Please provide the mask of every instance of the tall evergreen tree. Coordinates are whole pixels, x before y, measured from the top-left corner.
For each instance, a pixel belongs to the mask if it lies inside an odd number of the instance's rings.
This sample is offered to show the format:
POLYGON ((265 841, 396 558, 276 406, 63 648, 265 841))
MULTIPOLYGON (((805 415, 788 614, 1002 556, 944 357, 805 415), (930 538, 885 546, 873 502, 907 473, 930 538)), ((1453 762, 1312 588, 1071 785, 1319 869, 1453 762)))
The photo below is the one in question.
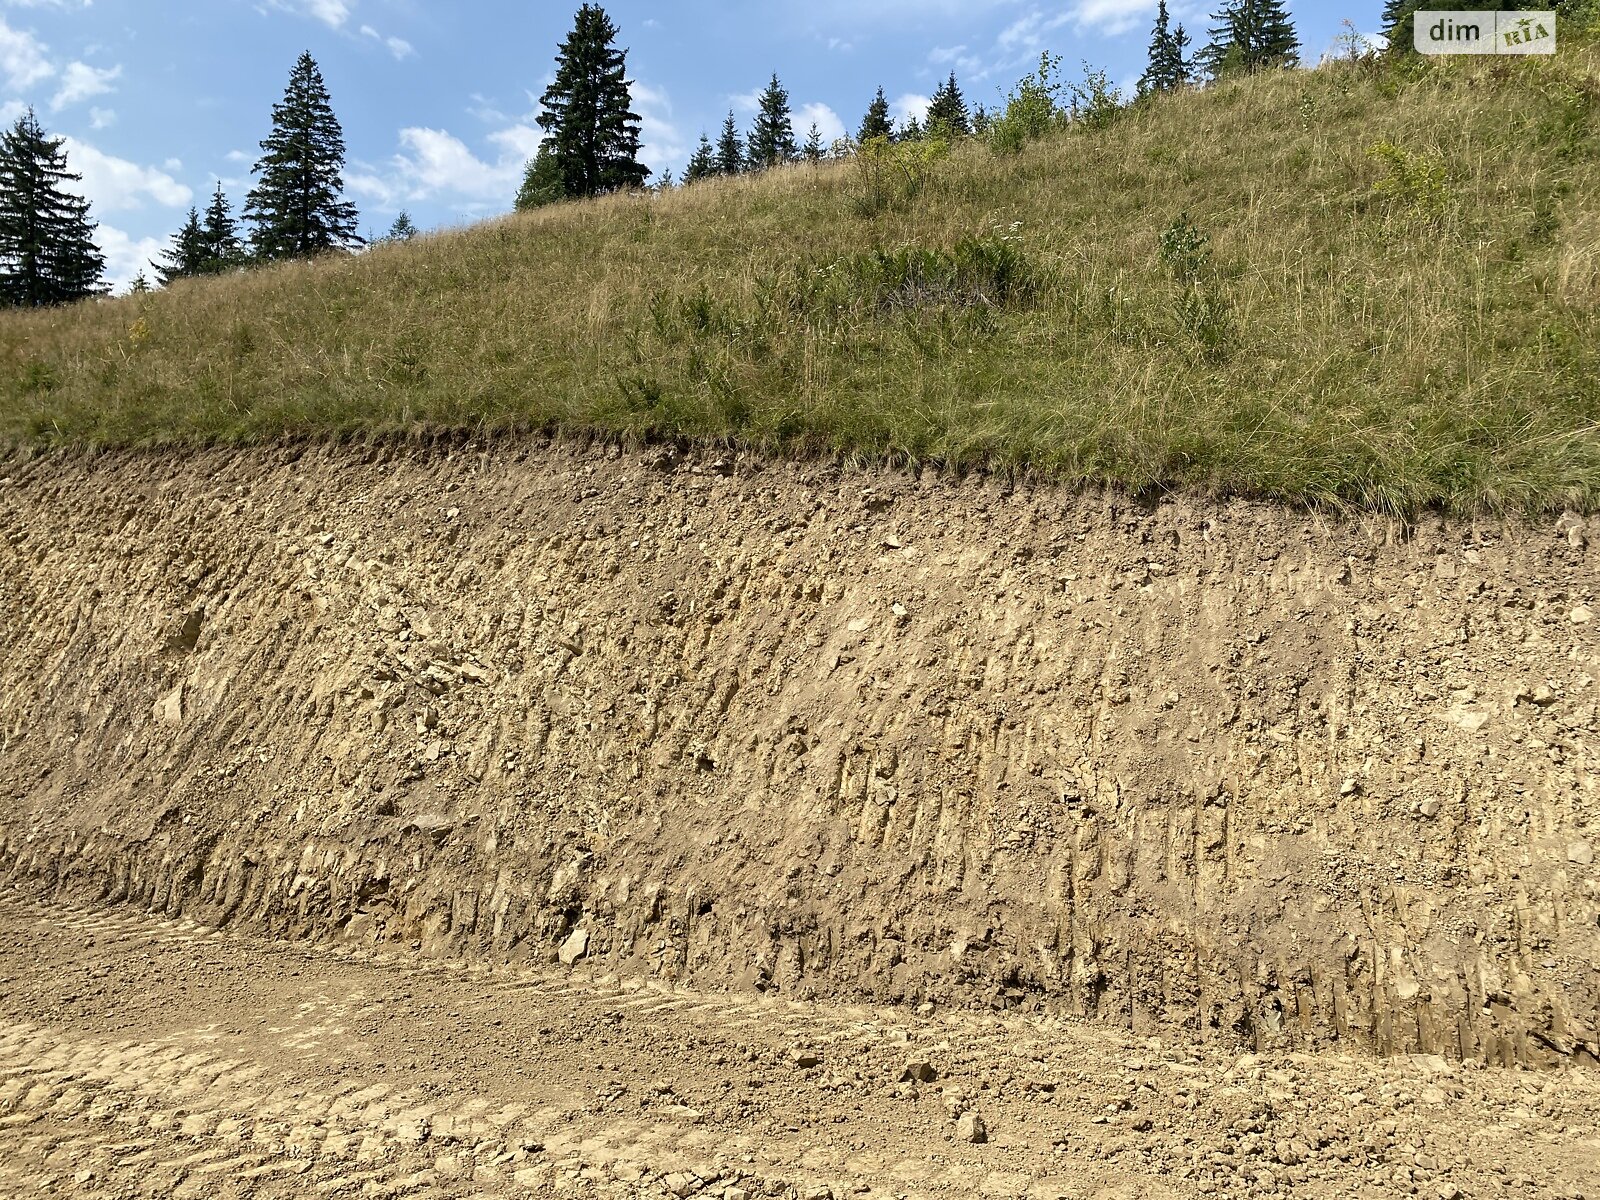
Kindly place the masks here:
POLYGON ((936 90, 931 100, 926 119, 926 127, 930 133, 936 133, 946 137, 967 136, 972 132, 970 116, 965 100, 958 86, 956 76, 952 71, 946 83, 936 90))
POLYGON ((915 114, 908 114, 900 127, 895 133, 894 140, 901 142, 916 142, 922 139, 925 131, 922 124, 915 114))
POLYGON ((215 188, 213 197, 207 209, 202 228, 202 247, 208 272, 218 273, 244 264, 246 256, 227 198, 219 181, 215 188))
POLYGON ((863 119, 857 135, 857 142, 863 145, 873 137, 892 138, 893 128, 890 117, 890 108, 883 89, 880 85, 863 119))
POLYGON ((15 306, 57 305, 103 294, 104 257, 92 239, 97 225, 89 219, 89 203, 66 187, 82 179, 69 171, 62 138, 47 137, 31 109, 0 135, 0 304, 15 306))
POLYGON ((747 142, 747 159, 751 168, 758 170, 790 162, 797 158, 799 153, 794 133, 788 95, 775 72, 759 101, 759 108, 747 142))
POLYGON ((1148 51, 1147 69, 1138 82, 1138 90, 1141 95, 1174 91, 1186 85, 1192 78, 1193 64, 1186 53, 1190 40, 1182 25, 1171 26, 1166 0, 1159 0, 1157 16, 1148 51))
POLYGON ((152 262, 161 286, 168 286, 178 279, 195 277, 208 273, 208 258, 205 245, 205 236, 197 209, 191 207, 184 224, 172 237, 172 243, 159 262, 152 262))
POLYGON ((825 150, 820 129, 817 123, 813 121, 810 126, 807 139, 802 149, 803 156, 810 162, 814 164, 821 161, 824 156, 825 150))
POLYGON ((260 144, 263 154, 253 168, 260 180, 248 196, 244 215, 255 225, 250 238, 256 255, 265 260, 297 258, 360 245, 355 205, 343 199, 344 139, 319 68, 308 51, 298 58, 282 101, 272 109, 273 132, 260 144))
POLYGON ((1220 11, 1211 16, 1216 23, 1210 30, 1210 42, 1201 55, 1205 67, 1214 78, 1238 72, 1253 72, 1265 69, 1296 66, 1299 61, 1300 43, 1283 0, 1229 0, 1220 11))
POLYGON ((525 166, 524 177, 514 204, 516 211, 526 211, 563 200, 566 196, 565 186, 553 151, 549 142, 545 141, 540 146, 535 156, 525 166))
POLYGON ((730 111, 725 120, 717 146, 717 160, 718 172, 723 175, 738 175, 744 170, 745 164, 744 143, 739 133, 734 114, 730 111))
POLYGON ((540 99, 543 109, 538 119, 567 196, 589 196, 643 186, 651 171, 638 160, 642 120, 632 110, 626 70, 626 51, 614 48, 617 28, 599 5, 585 3, 576 14, 574 28, 558 51, 555 78, 540 99))
POLYGON ((709 177, 719 174, 719 169, 716 152, 708 136, 702 132, 699 142, 686 167, 683 182, 687 184, 694 183, 709 177))
POLYGON ((974 107, 971 118, 972 131, 976 135, 982 136, 987 133, 993 122, 993 116, 984 105, 979 104, 974 107))

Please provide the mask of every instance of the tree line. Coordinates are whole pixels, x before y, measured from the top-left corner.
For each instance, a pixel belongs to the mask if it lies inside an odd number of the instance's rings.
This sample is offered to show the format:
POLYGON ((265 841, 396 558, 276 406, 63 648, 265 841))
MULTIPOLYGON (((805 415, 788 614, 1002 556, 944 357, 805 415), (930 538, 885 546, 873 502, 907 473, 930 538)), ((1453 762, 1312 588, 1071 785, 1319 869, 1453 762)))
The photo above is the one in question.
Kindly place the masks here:
MULTIPOLYGON (((282 100, 275 105, 240 218, 219 183, 203 213, 193 207, 160 260, 151 264, 159 283, 362 247, 355 206, 344 197, 345 140, 320 70, 308 51, 294 65, 282 100)), ((565 200, 644 188, 653 173, 639 159, 642 123, 632 106, 625 51, 615 46, 619 30, 599 4, 584 3, 557 53, 555 76, 541 98, 541 146, 526 167, 514 207, 522 210, 565 200)), ((105 294, 105 259, 96 242, 88 203, 71 187, 82 179, 69 170, 63 138, 49 136, 31 109, 0 135, 0 306, 51 306, 105 294)), ((999 118, 980 105, 969 106, 953 72, 934 93, 923 119, 911 115, 895 126, 883 87, 878 87, 853 135, 828 146, 815 122, 802 143, 796 136, 788 93, 775 72, 760 95, 751 128, 743 132, 730 110, 716 139, 703 131, 679 183, 763 171, 783 164, 840 156, 867 145, 984 135, 999 118)), ((1213 16, 1206 46, 1191 55, 1192 38, 1160 0, 1136 101, 1236 74, 1298 66, 1301 46, 1284 0, 1226 0, 1213 16)), ((1386 0, 1382 18, 1392 53, 1410 53, 1413 16, 1422 0, 1386 0)), ((1085 89, 1074 89, 1091 115, 1122 103, 1101 72, 1091 72, 1085 89)), ((406 240, 418 230, 403 210, 383 240, 406 240)), ((1461 8, 1529 7, 1518 0, 1452 0, 1461 8)), ((1559 13, 1595 0, 1556 0, 1559 13)), ((669 171, 656 180, 657 188, 675 185, 669 171)), ((142 291, 151 285, 141 271, 133 286, 142 291)))

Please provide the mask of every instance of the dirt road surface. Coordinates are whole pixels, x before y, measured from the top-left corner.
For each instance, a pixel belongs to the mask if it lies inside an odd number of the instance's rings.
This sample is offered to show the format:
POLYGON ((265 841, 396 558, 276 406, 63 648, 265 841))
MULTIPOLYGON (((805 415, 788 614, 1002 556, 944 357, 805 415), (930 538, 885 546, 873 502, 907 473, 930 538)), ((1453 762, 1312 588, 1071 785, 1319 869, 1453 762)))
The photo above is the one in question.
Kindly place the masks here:
POLYGON ((436 1196, 795 1197, 1600 1196, 1600 1079, 1592 1072, 1473 1068, 1430 1057, 1249 1056, 1051 1019, 872 1009, 661 989, 556 969, 520 970, 264 940, 121 910, 71 908, 0 897, 0 1196, 269 1198, 436 1196))

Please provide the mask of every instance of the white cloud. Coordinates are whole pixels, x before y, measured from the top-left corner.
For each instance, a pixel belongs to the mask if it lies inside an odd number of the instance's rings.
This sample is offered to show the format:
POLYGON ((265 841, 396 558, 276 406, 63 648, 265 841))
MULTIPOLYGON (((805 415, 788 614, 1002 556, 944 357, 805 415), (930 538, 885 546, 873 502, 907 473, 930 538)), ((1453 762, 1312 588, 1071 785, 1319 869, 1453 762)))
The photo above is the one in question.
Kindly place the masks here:
POLYGON ((509 208, 527 160, 536 152, 541 133, 537 128, 520 124, 492 133, 488 139, 498 152, 492 161, 475 153, 459 138, 445 130, 409 126, 399 132, 401 151, 380 168, 354 168, 346 175, 350 191, 373 200, 381 210, 445 197, 468 201, 474 211, 488 207, 509 208))
POLYGON ((85 100, 114 91, 114 84, 122 74, 122 66, 102 69, 75 61, 67 65, 60 78, 60 85, 50 104, 51 111, 58 112, 67 107, 85 100))
POLYGON ((673 121, 670 96, 664 91, 636 80, 630 84, 630 92, 634 107, 641 119, 641 143, 639 159, 657 173, 685 160, 688 152, 684 136, 673 121))
POLYGON ((106 282, 118 293, 125 292, 135 276, 142 271, 148 279, 153 279, 154 273, 151 263, 165 252, 168 242, 154 237, 136 239, 122 230, 102 223, 96 231, 95 240, 106 259, 106 282))
POLYGON ((397 61, 401 61, 416 54, 413 45, 404 39, 392 36, 386 37, 372 26, 363 24, 359 31, 362 37, 382 43, 389 51, 397 61))
POLYGON ((95 213, 141 208, 147 200, 173 209, 189 204, 193 196, 192 190, 162 170, 143 166, 104 153, 93 146, 68 136, 64 141, 70 170, 83 176, 81 183, 73 186, 75 191, 88 198, 95 213))
POLYGON ((929 53, 928 60, 930 64, 941 69, 948 68, 967 76, 983 74, 984 62, 979 56, 969 51, 969 47, 963 44, 954 47, 936 48, 929 53))
POLYGON ((55 75, 57 70, 48 59, 48 48, 29 32, 12 28, 0 18, 0 69, 10 90, 16 92, 23 91, 55 75))
POLYGON ((93 130, 102 130, 110 127, 117 122, 117 114, 114 110, 98 107, 91 107, 90 112, 90 125, 93 130))
POLYGON ((251 155, 241 150, 236 150, 228 151, 224 156, 226 161, 238 164, 251 164, 254 160, 251 155))
POLYGON ((809 103, 802 106, 796 113, 794 124, 797 135, 803 141, 808 134, 810 126, 814 123, 820 131, 822 142, 825 147, 845 136, 847 131, 842 119, 828 105, 820 103, 809 103))
POLYGON ((1011 23, 997 36, 996 43, 1001 51, 1010 54, 1037 54, 1045 48, 1045 36, 1075 19, 1072 11, 1047 18, 1038 9, 1034 9, 1011 23))
POLYGON ((25 114, 28 110, 28 106, 19 100, 10 100, 0 104, 0 123, 8 127, 14 124, 16 120, 25 114))
POLYGON ((729 95, 729 101, 735 111, 753 113, 759 110, 761 98, 765 90, 764 88, 757 88, 748 92, 729 95))
POLYGON ((909 118, 914 116, 919 123, 925 122, 931 101, 930 97, 908 92, 891 102, 891 116, 896 125, 902 124, 909 118))
POLYGON ((1091 30, 1106 36, 1117 36, 1143 24, 1147 16, 1153 15, 1156 9, 1156 0, 1077 0, 1068 14, 1079 31, 1091 30))
POLYGON ((351 15, 352 5, 344 0, 269 0, 273 7, 307 16, 317 20, 336 30, 343 28, 351 15))

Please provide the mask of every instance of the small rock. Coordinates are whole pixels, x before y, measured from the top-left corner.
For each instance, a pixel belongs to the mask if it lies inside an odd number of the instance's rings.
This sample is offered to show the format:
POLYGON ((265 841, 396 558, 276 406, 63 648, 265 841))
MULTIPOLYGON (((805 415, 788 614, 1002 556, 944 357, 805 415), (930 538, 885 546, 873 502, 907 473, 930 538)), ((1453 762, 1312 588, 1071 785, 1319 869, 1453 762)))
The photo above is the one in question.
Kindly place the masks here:
POLYGON ((1424 817, 1430 819, 1436 818, 1441 810, 1441 805, 1438 800, 1430 798, 1421 802, 1418 807, 1419 813, 1424 817))
POLYGON ((1361 788, 1359 781, 1353 778, 1347 778, 1342 783, 1340 789, 1340 795, 1346 797, 1354 795, 1360 792, 1361 788))
POLYGON ((172 727, 182 726, 183 720, 183 685, 181 684, 172 691, 157 701, 153 707, 153 717, 172 727))
POLYGON ((976 1112, 968 1111, 959 1118, 956 1125, 956 1133, 958 1140, 973 1144, 985 1144, 988 1139, 987 1127, 982 1117, 976 1112))
POLYGON ((816 1067, 820 1061, 820 1056, 814 1051, 799 1049, 795 1049, 790 1052, 790 1062, 799 1069, 808 1070, 816 1067))
POLYGON ((563 943, 558 952, 558 959, 562 965, 571 966, 586 956, 590 936, 586 930, 580 929, 574 931, 563 943))
POLYGON ((699 1188, 701 1182, 698 1177, 690 1173, 679 1172, 667 1175, 660 1183, 673 1195, 681 1198, 687 1196, 699 1188))
POLYGON ((1569 844, 1567 848, 1567 858, 1570 863, 1585 866, 1592 865, 1594 861, 1594 853, 1592 845, 1586 841, 1576 841, 1569 844))
POLYGON ((1445 1182, 1438 1185, 1437 1190, 1437 1194, 1440 1200, 1457 1200, 1461 1195, 1460 1189, 1452 1183, 1445 1182))
POLYGON ((1548 685, 1540 685, 1532 691, 1532 701, 1536 706, 1547 707, 1555 702, 1556 696, 1553 690, 1548 685))
POLYGON ((911 1082, 932 1083, 938 1079, 938 1072, 930 1063, 920 1060, 909 1062, 905 1067, 900 1078, 900 1082, 911 1082))
POLYGON ((749 1196, 749 1192, 744 1188, 735 1186, 729 1186, 724 1189, 722 1193, 723 1200, 748 1200, 749 1196))
POLYGON ((1574 608, 1570 614, 1570 619, 1573 624, 1581 625, 1590 623, 1594 617, 1594 611, 1587 605, 1581 605, 1574 608))
POLYGON ((814 1185, 806 1190, 803 1194, 804 1200, 834 1200, 834 1193, 829 1185, 814 1185))

